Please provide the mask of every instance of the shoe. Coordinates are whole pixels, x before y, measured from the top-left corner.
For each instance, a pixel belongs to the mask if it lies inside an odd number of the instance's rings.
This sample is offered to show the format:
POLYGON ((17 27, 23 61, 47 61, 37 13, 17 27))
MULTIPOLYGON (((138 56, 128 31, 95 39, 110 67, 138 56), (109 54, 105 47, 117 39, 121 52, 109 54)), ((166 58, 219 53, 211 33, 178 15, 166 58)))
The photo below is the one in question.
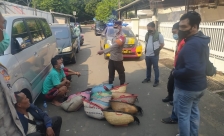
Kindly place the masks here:
POLYGON ((167 102, 169 102, 173 100, 168 96, 164 99, 161 100, 166 103, 167 102))
POLYGON ((177 124, 178 122, 174 120, 169 117, 167 118, 165 118, 161 120, 163 122, 161 123, 170 124, 177 124))
POLYGON ((152 81, 149 79, 145 79, 141 82, 144 83, 148 83, 152 81))
POLYGON ((172 107, 173 105, 173 101, 170 101, 169 103, 172 107))
POLYGON ((159 82, 155 82, 153 85, 153 87, 157 87, 159 84, 159 82))

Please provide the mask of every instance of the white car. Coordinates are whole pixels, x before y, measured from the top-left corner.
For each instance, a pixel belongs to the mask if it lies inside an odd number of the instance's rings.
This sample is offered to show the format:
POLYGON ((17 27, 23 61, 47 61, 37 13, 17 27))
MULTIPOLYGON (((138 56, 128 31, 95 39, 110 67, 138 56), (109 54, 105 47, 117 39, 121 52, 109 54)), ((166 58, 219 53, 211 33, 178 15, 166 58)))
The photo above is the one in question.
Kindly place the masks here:
POLYGON ((10 37, 10 43, 9 47, 5 50, 3 54, 0 55, 0 63, 6 67, 10 76, 10 81, 12 88, 13 92, 21 91, 25 93, 32 103, 34 102, 42 90, 43 83, 45 78, 51 69, 52 68, 51 64, 51 60, 58 52, 56 46, 56 38, 52 33, 49 25, 45 18, 42 18, 34 16, 12 15, 6 15, 6 14, 2 16, 5 18, 5 28, 10 37))

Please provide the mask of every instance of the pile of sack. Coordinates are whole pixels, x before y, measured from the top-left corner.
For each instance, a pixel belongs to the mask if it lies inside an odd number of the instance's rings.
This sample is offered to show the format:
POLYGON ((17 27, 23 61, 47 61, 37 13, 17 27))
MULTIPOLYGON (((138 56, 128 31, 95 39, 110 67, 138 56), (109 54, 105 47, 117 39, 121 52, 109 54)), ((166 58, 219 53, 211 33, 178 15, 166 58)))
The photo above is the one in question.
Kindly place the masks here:
POLYGON ((111 124, 117 126, 126 126, 130 123, 136 121, 139 125, 140 123, 139 119, 134 115, 138 114, 143 115, 143 111, 142 108, 134 104, 138 100, 138 96, 135 94, 126 93, 127 85, 129 84, 125 84, 121 86, 118 86, 113 88, 113 84, 102 84, 92 88, 88 88, 87 90, 71 95, 70 95, 66 101, 62 103, 61 107, 66 111, 75 111, 79 110, 84 104, 84 110, 86 114, 87 115, 93 118, 98 119, 104 119, 104 118, 111 124))

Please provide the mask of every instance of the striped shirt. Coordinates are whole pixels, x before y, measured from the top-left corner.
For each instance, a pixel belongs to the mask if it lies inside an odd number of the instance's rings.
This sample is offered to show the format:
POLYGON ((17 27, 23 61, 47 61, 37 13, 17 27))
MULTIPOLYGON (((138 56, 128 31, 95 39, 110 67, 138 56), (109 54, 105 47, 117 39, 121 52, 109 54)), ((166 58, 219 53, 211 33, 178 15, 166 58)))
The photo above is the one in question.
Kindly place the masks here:
POLYGON ((122 35, 124 36, 124 34, 122 33, 120 34, 114 34, 114 37, 111 42, 112 42, 112 45, 108 48, 104 50, 104 52, 105 54, 110 53, 110 60, 117 61, 122 61, 123 59, 123 55, 122 51, 123 51, 124 44, 121 46, 117 45, 115 41, 116 41, 116 39, 122 35))

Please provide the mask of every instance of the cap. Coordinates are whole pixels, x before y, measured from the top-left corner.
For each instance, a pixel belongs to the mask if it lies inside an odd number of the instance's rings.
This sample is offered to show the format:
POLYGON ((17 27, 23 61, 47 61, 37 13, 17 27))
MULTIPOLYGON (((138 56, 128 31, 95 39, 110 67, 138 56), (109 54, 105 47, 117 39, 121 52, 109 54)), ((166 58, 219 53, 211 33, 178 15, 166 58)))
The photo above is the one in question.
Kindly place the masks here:
POLYGON ((122 25, 122 21, 115 21, 114 23, 114 27, 119 27, 117 26, 122 25))

